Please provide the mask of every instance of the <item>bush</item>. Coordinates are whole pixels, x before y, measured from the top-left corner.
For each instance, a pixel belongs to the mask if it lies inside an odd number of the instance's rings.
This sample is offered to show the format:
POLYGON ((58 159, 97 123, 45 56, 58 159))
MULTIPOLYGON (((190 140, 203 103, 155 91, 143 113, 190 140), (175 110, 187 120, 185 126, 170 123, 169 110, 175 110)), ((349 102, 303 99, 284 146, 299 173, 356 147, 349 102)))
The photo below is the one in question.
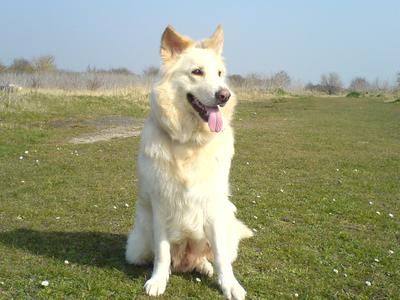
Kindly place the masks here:
POLYGON ((363 95, 359 92, 354 91, 352 92, 351 92, 346 95, 346 97, 351 98, 358 98, 362 96, 363 95))
POLYGON ((275 95, 280 96, 285 96, 287 94, 285 90, 281 88, 279 88, 275 90, 274 93, 275 95))

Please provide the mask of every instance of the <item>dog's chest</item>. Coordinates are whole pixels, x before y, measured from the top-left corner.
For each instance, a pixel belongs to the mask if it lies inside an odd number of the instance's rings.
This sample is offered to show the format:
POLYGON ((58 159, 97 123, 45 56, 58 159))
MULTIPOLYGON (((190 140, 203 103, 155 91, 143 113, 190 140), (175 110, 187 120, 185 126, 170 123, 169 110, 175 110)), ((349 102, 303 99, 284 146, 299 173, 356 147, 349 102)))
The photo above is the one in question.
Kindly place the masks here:
POLYGON ((177 177, 186 187, 190 187, 194 185, 214 184, 218 184, 222 180, 226 181, 229 172, 231 157, 230 155, 226 155, 222 150, 215 147, 188 148, 180 147, 176 147, 173 152, 173 162, 171 166, 173 171, 177 176, 177 177))

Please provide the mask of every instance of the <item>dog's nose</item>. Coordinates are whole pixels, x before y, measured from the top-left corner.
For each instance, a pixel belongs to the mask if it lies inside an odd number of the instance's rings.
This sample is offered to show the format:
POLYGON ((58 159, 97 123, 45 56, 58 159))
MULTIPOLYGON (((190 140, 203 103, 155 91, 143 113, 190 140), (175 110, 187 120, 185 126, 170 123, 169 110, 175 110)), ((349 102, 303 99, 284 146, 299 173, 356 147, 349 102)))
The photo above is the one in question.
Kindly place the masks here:
POLYGON ((226 88, 223 88, 221 89, 215 93, 215 98, 217 99, 217 103, 220 104, 224 105, 229 99, 231 95, 230 91, 226 88))

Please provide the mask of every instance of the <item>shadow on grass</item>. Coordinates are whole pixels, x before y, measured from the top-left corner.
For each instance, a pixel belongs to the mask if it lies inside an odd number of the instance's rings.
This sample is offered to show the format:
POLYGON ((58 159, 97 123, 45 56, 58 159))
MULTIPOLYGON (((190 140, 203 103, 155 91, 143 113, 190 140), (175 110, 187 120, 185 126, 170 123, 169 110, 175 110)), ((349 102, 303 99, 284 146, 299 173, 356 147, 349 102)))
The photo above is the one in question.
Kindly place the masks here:
POLYGON ((150 274, 151 270, 150 266, 142 266, 128 265, 125 261, 124 253, 126 240, 126 235, 98 232, 45 232, 28 229, 19 229, 0 233, 0 243, 25 250, 37 255, 46 256, 63 261, 67 260, 73 263, 104 268, 114 268, 124 272, 129 276, 134 278, 143 277, 150 274))

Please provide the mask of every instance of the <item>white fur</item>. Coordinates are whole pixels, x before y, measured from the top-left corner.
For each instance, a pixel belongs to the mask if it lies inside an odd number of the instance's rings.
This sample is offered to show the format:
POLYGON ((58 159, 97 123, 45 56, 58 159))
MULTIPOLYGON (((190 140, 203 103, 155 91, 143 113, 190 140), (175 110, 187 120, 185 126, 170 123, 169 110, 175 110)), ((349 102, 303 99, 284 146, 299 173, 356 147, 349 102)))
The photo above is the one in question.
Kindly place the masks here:
MULTIPOLYGON (((211 133, 207 125, 187 101, 186 94, 190 92, 207 105, 215 105, 215 92, 221 88, 227 88, 224 75, 218 76, 219 71, 226 73, 219 49, 203 48, 202 43, 192 43, 186 39, 185 47, 178 56, 164 59, 164 68, 161 81, 156 85, 151 96, 151 113, 142 131, 140 150, 138 161, 139 195, 137 202, 134 226, 128 237, 126 252, 127 262, 135 264, 143 264, 153 260, 154 264, 152 276, 145 284, 145 292, 153 297, 164 293, 171 269, 179 271, 197 271, 211 277, 214 271, 210 261, 214 261, 222 291, 228 299, 244 299, 246 293, 234 276, 231 264, 236 258, 240 239, 252 236, 251 231, 235 217, 236 208, 229 200, 229 170, 234 151, 234 138, 230 122, 235 104, 234 96, 222 110, 224 125, 224 131, 217 133, 211 133), (204 76, 195 76, 190 72, 195 68, 203 68, 204 76)), ((214 40, 212 45, 223 47, 214 40)))

